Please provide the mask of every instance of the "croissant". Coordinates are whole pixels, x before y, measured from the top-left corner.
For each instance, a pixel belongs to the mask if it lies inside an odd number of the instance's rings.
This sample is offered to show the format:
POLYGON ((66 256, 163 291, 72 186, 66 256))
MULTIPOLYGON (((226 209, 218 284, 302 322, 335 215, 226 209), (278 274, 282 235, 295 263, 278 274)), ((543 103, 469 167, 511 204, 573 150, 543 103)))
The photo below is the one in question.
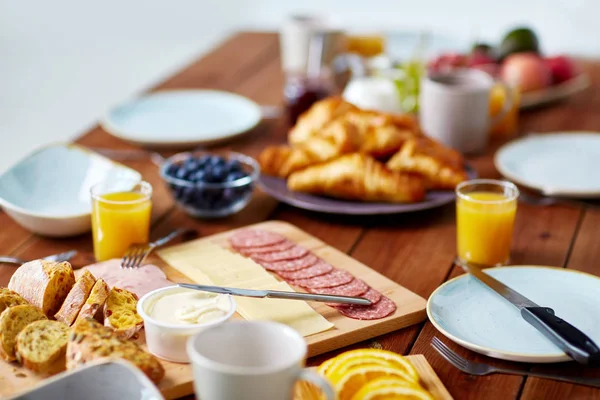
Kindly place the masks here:
POLYGON ((289 190, 352 200, 378 202, 417 202, 425 199, 425 187, 422 178, 413 175, 396 172, 390 170, 370 156, 358 153, 354 153, 345 155, 322 164, 316 165, 291 174, 288 179, 287 183, 289 190))
POLYGON ((305 168, 309 166, 329 160, 341 155, 352 152, 357 151, 359 144, 357 132, 355 126, 344 120, 335 120, 322 130, 322 136, 312 138, 306 142, 300 144, 292 148, 285 146, 269 146, 262 151, 258 158, 262 171, 266 174, 282 177, 286 177, 291 173, 305 168))
POLYGON ((434 189, 454 189, 459 183, 468 179, 467 173, 464 168, 464 160, 461 154, 450 148, 446 147, 431 139, 424 136, 407 140, 402 147, 387 163, 387 167, 395 171, 415 173, 422 175, 425 179, 428 187, 434 189))
POLYGON ((358 109, 355 106, 345 101, 340 97, 330 97, 313 104, 310 109, 300 116, 296 124, 290 131, 288 137, 289 143, 294 146, 306 142, 316 136, 320 136, 320 131, 327 124, 350 110, 358 109))

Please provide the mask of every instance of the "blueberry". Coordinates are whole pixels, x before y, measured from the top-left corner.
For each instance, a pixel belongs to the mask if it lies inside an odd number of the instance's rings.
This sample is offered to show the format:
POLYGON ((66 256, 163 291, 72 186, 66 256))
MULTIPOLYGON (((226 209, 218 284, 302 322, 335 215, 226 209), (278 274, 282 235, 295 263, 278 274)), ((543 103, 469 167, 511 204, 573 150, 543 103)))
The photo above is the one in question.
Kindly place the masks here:
POLYGON ((226 162, 224 158, 219 156, 214 155, 210 157, 209 164, 213 165, 214 166, 219 166, 223 167, 224 166, 226 162))
POLYGON ((215 166, 214 166, 211 172, 212 172, 212 179, 216 182, 224 182, 227 176, 227 172, 224 167, 225 166, 217 165, 215 166))
POLYGON ((229 172, 235 172, 242 171, 243 169, 242 165, 239 161, 235 159, 230 159, 232 160, 227 161, 226 165, 229 172))
POLYGON ((199 162, 196 158, 192 157, 191 157, 184 162, 184 168, 189 171, 196 171, 199 167, 199 162))
POLYGON ((188 173, 188 171, 182 166, 175 171, 175 178, 185 180, 188 173))
POLYGON ((206 174, 205 170, 201 169, 194 172, 192 179, 195 182, 205 182, 206 174))

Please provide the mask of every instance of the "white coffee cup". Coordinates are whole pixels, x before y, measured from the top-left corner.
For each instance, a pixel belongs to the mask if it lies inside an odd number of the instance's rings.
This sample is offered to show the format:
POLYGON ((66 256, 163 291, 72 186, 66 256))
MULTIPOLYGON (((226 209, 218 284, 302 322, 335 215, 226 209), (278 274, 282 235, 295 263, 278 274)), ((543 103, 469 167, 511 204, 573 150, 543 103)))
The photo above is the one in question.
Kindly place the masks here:
POLYGON ((489 114, 490 91, 497 82, 488 74, 478 69, 462 69, 454 71, 433 74, 422 79, 419 98, 419 117, 421 126, 427 135, 463 153, 475 153, 484 150, 487 144, 490 128, 504 117, 512 106, 512 89, 505 84, 500 82, 505 88, 507 95, 501 112, 493 118, 489 114))
POLYGON ((327 380, 315 372, 303 368, 307 350, 306 342, 295 330, 283 324, 267 321, 232 321, 206 329, 189 339, 187 346, 188 354, 193 366, 194 383, 196 396, 202 400, 235 400, 239 399, 258 400, 292 400, 294 385, 299 380, 309 381, 320 387, 327 399, 333 400, 335 395, 327 380))

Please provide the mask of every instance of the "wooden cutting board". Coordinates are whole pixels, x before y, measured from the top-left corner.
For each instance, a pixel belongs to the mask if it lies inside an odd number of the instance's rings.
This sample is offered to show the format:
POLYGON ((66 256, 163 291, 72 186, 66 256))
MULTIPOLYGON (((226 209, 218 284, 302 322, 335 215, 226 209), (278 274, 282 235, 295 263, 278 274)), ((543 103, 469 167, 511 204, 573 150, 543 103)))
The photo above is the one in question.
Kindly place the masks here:
MULTIPOLYGON (((396 303, 397 309, 395 313, 383 319, 368 321, 359 321, 342 316, 334 309, 322 303, 310 303, 314 309, 335 325, 332 329, 305 338, 308 345, 308 356, 310 357, 359 342, 421 322, 426 318, 426 300, 394 282, 338 250, 292 225, 281 221, 268 221, 247 227, 274 231, 282 234, 296 243, 305 247, 334 266, 348 271, 388 297, 396 303)), ((182 397, 193 393, 193 381, 191 367, 186 364, 178 364, 162 361, 166 371, 165 377, 158 387, 167 399, 182 397)), ((14 364, 10 364, 0 361, 0 396, 5 396, 28 389, 45 378, 14 364)), ((191 282, 189 279, 157 258, 151 261, 162 268, 170 280, 176 282, 191 282)), ((200 242, 208 241, 228 247, 228 239, 234 230, 196 240, 200 242)), ((145 343, 142 334, 138 342, 145 343)))
MULTIPOLYGON (((426 359, 424 355, 411 355, 406 357, 413 365, 419 374, 421 386, 425 389, 437 400, 454 400, 426 359)), ((296 385, 294 400, 322 400, 319 390, 310 383, 300 382, 296 385)))

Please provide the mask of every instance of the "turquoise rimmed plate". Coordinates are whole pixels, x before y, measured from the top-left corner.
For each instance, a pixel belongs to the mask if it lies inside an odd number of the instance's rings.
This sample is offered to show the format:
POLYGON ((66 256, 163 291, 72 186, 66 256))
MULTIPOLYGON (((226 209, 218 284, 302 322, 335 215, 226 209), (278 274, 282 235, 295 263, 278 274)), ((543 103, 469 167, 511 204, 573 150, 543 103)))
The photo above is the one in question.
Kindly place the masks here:
MULTIPOLYGON (((537 363, 546 363, 571 361, 565 354, 522 318, 518 309, 493 291, 469 275, 464 275, 449 281, 442 285, 430 296, 427 306, 428 317, 434 326, 445 336, 456 343, 476 352, 492 357, 520 362, 537 363)), ((487 273, 540 305, 553 308, 557 315, 571 323, 592 338, 596 343, 600 343, 600 278, 584 273, 560 268, 529 266, 511 266, 486 269, 487 273)))

